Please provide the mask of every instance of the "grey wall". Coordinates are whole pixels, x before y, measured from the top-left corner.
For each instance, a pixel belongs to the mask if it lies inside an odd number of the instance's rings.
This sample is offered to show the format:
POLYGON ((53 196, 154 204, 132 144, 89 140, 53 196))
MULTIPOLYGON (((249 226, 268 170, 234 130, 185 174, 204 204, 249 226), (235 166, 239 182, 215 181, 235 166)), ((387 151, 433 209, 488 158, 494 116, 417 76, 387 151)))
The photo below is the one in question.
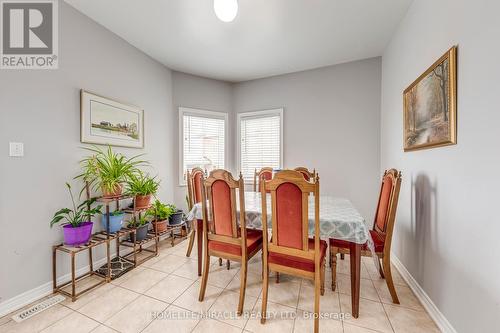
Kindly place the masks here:
POLYGON ((370 223, 375 209, 381 175, 379 171, 380 101, 381 58, 373 58, 364 60, 312 70, 240 83, 234 84, 234 112, 251 111, 284 107, 284 167, 304 166, 315 169, 320 173, 321 193, 350 198, 370 223))
POLYGON ((383 56, 382 73, 381 141, 381 169, 389 165, 402 170, 403 180, 395 232, 394 251, 429 296, 458 332, 498 332, 500 307, 500 274, 498 237, 500 230, 497 211, 500 183, 498 172, 500 165, 498 126, 500 115, 498 111, 499 79, 500 65, 498 61, 500 25, 498 18, 500 3, 495 1, 418 0, 413 3, 383 56), (404 153, 402 147, 402 91, 448 49, 458 43, 458 144, 454 146, 404 153))
POLYGON ((172 177, 175 189, 175 203, 180 207, 186 208, 185 197, 187 193, 186 186, 179 186, 179 141, 178 111, 179 107, 187 107, 228 113, 228 139, 228 150, 227 155, 228 165, 225 167, 232 171, 233 165, 233 156, 231 152, 234 150, 234 125, 233 127, 234 120, 232 110, 232 85, 226 82, 204 78, 174 71, 172 75, 172 90, 174 110, 174 116, 176 120, 173 139, 174 145, 174 159, 177 161, 174 167, 174 173, 172 177))
MULTIPOLYGON (((59 70, 2 70, 0 74, 0 141, 2 145, 0 152, 0 243, 2 258, 0 273, 0 302, 51 281, 51 246, 62 240, 61 227, 49 228, 49 222, 55 210, 71 204, 63 183, 78 173, 78 160, 84 155, 79 148, 80 104, 79 89, 84 88, 97 93, 140 106, 145 109, 145 149, 117 149, 127 154, 145 153, 163 182, 159 195, 166 200, 172 200, 174 162, 175 158, 171 134, 177 128, 176 117, 172 110, 171 83, 171 71, 156 62, 61 1, 59 2, 60 66, 59 70), (8 141, 25 142, 25 158, 8 158, 8 141)), ((60 275, 68 270, 59 270, 60 275)))

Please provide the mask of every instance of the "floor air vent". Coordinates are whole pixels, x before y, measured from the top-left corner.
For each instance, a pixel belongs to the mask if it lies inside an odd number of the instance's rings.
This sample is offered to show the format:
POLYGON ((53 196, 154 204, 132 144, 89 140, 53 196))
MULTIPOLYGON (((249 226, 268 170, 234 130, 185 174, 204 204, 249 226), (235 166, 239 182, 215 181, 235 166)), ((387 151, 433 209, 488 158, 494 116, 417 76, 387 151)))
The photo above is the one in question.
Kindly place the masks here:
POLYGON ((19 323, 55 305, 65 300, 65 297, 61 295, 56 295, 54 296, 49 298, 11 317, 14 321, 15 321, 19 323))

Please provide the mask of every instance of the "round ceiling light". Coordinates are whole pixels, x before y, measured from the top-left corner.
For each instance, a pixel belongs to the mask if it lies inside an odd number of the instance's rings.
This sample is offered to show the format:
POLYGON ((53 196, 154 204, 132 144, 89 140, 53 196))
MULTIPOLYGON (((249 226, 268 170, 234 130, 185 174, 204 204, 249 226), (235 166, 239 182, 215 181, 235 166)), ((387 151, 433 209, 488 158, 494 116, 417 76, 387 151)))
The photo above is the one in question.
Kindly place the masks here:
POLYGON ((238 4, 237 0, 214 0, 214 10, 216 15, 221 21, 226 22, 230 22, 234 20, 237 15, 238 11, 238 4))

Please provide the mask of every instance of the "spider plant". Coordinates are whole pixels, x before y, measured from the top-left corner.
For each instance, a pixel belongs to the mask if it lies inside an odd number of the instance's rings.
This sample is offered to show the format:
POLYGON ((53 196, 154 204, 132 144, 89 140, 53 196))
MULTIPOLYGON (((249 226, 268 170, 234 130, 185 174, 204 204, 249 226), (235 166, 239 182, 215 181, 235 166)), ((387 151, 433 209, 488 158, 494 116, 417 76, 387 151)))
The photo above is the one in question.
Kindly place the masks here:
POLYGON ((147 174, 143 173, 143 172, 138 170, 138 171, 129 175, 126 181, 127 185, 127 194, 130 195, 141 196, 154 195, 158 190, 160 182, 156 180, 156 177, 151 177, 147 174))
POLYGON ((76 207, 76 204, 71 190, 71 186, 69 183, 65 183, 69 192, 72 202, 72 208, 63 208, 56 212, 53 218, 50 223, 50 227, 53 227, 53 225, 59 223, 63 220, 65 220, 66 224, 71 224, 72 227, 75 228, 79 227, 81 223, 88 220, 92 217, 100 212, 102 205, 100 205, 92 209, 88 208, 95 202, 95 198, 85 201, 76 207))
POLYGON ((150 222, 149 221, 145 215, 141 215, 139 218, 130 220, 130 221, 128 224, 129 227, 134 227, 138 228, 146 225, 150 222))
POLYGON ((138 167, 149 163, 138 158, 143 155, 138 155, 128 158, 121 154, 113 152, 109 145, 105 151, 96 146, 82 148, 92 154, 80 161, 83 172, 74 178, 80 178, 87 182, 93 191, 101 190, 106 193, 114 193, 121 189, 122 183, 126 181, 138 172, 138 167))
POLYGON ((161 221, 168 220, 170 216, 176 212, 176 209, 174 205, 161 203, 159 200, 155 200, 155 201, 151 207, 146 213, 147 216, 151 216, 152 217, 157 221, 161 221))

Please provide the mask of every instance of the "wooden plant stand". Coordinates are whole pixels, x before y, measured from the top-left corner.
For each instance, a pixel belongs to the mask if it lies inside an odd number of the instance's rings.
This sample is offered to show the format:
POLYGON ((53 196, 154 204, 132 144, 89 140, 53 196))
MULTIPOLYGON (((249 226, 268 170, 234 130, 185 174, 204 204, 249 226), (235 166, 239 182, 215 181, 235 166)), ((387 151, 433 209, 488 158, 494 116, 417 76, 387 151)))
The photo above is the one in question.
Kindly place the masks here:
MULTIPOLYGON (((175 244, 175 239, 178 238, 186 238, 187 232, 183 229, 187 229, 186 222, 187 221, 183 221, 183 222, 176 225, 168 225, 166 230, 160 233, 155 234, 160 238, 164 236, 169 236, 164 239, 166 239, 170 238, 172 248, 175 244), (186 235, 183 235, 184 232, 186 235)), ((154 231, 151 232, 154 234, 154 231)))
POLYGON ((53 284, 53 292, 56 293, 58 292, 71 298, 73 302, 81 295, 91 290, 100 285, 110 281, 109 269, 110 261, 110 239, 106 238, 101 238, 93 235, 89 242, 86 244, 74 247, 61 244, 52 247, 52 262, 53 284), (59 285, 57 283, 57 252, 61 252, 69 255, 71 262, 71 280, 59 285), (101 245, 105 245, 106 249, 108 271, 107 269, 108 275, 103 275, 94 271, 93 266, 93 260, 92 249, 101 245), (75 259, 76 255, 84 251, 88 251, 89 271, 79 276, 76 276, 76 272, 75 259), (76 290, 77 282, 89 276, 97 276, 102 280, 85 289, 77 293, 76 290), (62 289, 71 284, 71 293, 68 292, 62 289))
POLYGON ((132 253, 127 254, 123 257, 120 253, 120 240, 125 237, 129 238, 131 234, 135 234, 135 229, 123 228, 115 233, 109 233, 105 231, 98 232, 94 237, 104 240, 108 240, 110 244, 114 241, 116 245, 116 252, 114 258, 111 258, 111 254, 107 256, 107 263, 102 266, 95 271, 99 274, 104 274, 109 276, 109 280, 113 280, 119 277, 135 267, 136 267, 135 261, 133 261, 127 258, 130 254, 136 254, 135 248, 132 253))

